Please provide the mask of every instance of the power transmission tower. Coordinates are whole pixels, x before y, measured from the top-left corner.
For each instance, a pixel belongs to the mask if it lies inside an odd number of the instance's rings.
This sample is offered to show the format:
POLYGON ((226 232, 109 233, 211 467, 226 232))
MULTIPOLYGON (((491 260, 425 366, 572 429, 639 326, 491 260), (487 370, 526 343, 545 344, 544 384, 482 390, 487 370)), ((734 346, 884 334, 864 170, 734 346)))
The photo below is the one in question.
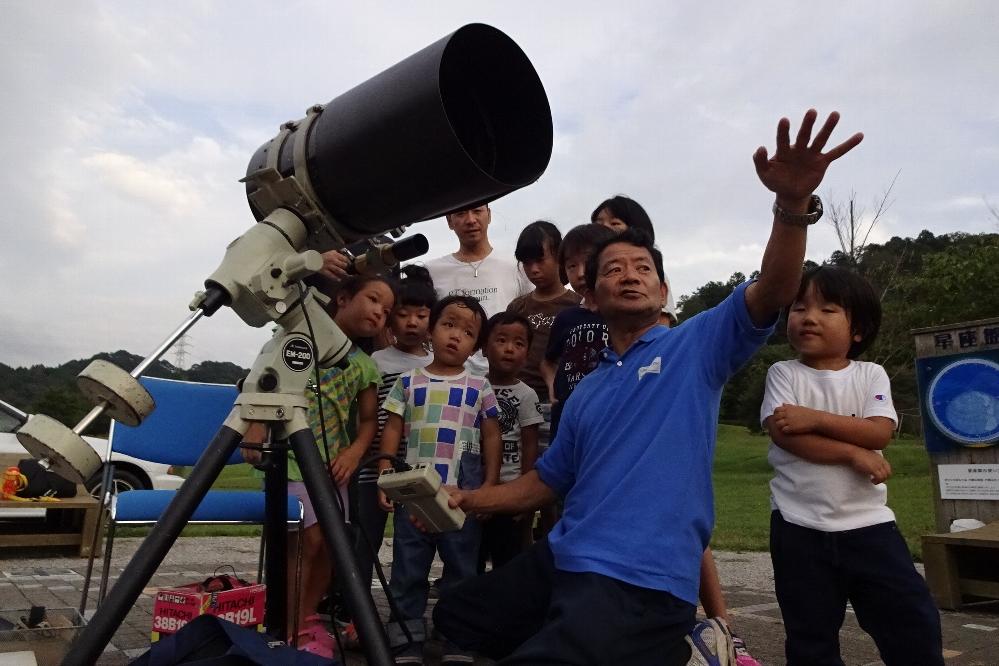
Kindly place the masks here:
POLYGON ((188 352, 190 345, 189 337, 185 334, 177 340, 174 346, 175 364, 179 369, 186 370, 187 366, 188 352))

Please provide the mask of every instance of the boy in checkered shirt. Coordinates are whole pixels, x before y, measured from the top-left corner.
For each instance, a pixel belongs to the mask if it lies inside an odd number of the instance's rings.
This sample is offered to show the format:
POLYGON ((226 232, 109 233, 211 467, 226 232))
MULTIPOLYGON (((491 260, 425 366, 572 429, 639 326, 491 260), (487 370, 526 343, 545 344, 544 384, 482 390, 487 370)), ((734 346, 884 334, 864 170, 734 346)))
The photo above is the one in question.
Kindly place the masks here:
MULTIPOLYGON (((380 453, 396 456, 403 441, 407 464, 432 463, 445 484, 471 489, 498 483, 501 449, 497 401, 487 378, 467 372, 464 362, 483 344, 486 330, 486 316, 476 298, 466 296, 453 296, 440 300, 431 311, 430 321, 434 360, 424 368, 417 368, 400 375, 383 404, 388 416, 382 435, 380 453)), ((435 553, 439 553, 446 567, 442 590, 476 574, 481 527, 475 518, 468 515, 461 530, 438 534, 424 533, 412 524, 405 506, 394 507, 393 564, 390 589, 398 607, 398 617, 392 617, 388 627, 390 645, 400 650, 395 664, 421 664, 426 628, 423 618, 428 599, 430 567, 435 553), (401 623, 408 628, 414 641, 408 644, 401 623)), ((472 664, 472 655, 445 644, 441 664, 472 664)), ((384 510, 393 510, 382 492, 379 498, 384 510)), ((390 466, 389 460, 380 461, 382 470, 390 466)))

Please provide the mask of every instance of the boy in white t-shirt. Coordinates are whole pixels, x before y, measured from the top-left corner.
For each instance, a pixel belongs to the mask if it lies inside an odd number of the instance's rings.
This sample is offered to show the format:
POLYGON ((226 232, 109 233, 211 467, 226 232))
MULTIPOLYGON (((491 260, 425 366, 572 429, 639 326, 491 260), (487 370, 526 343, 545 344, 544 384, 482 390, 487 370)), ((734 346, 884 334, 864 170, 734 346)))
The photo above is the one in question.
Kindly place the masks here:
MULTIPOLYGON (((502 460, 499 477, 500 483, 512 482, 533 469, 538 455, 539 426, 544 420, 536 391, 518 378, 526 363, 533 333, 530 323, 523 315, 508 311, 496 314, 488 321, 485 351, 489 364, 487 378, 493 389, 498 404, 502 446, 502 460)), ((534 511, 524 514, 498 514, 483 523, 482 541, 479 553, 479 573, 484 572, 487 559, 492 561, 493 570, 502 566, 529 546, 534 511)))
POLYGON ((776 473, 772 482, 771 551, 777 595, 786 630, 785 652, 788 664, 841 664, 838 635, 849 601, 862 628, 872 636, 886 664, 943 664, 939 614, 922 577, 917 573, 887 501, 886 481, 892 470, 882 454, 897 424, 887 375, 881 365, 853 360, 871 344, 881 324, 880 302, 867 280, 847 269, 825 266, 807 271, 788 315, 788 338, 800 359, 776 363, 769 369, 760 418, 772 439, 768 458, 776 473))

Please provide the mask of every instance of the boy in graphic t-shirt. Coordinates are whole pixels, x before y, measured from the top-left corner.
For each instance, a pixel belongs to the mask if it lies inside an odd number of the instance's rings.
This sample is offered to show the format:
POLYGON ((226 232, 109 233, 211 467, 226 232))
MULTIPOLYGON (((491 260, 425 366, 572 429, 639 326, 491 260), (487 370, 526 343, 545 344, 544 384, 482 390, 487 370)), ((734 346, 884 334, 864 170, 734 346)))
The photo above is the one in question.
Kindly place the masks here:
MULTIPOLYGON (((533 389, 516 378, 526 360, 532 337, 531 324, 522 316, 508 311, 495 315, 489 320, 486 341, 486 356, 489 362, 488 379, 497 398, 503 453, 499 483, 511 482, 533 469, 538 455, 539 426, 543 420, 537 395, 533 389)), ((528 546, 534 511, 524 514, 500 514, 483 523, 482 543, 479 558, 479 573, 484 572, 487 560, 492 560, 493 569, 501 567, 528 546)))
POLYGON ((558 254, 560 274, 584 300, 579 306, 565 309, 555 317, 541 370, 550 392, 552 404, 551 419, 551 440, 554 441, 563 406, 580 380, 598 366, 600 352, 609 344, 609 332, 595 305, 587 297, 585 274, 586 261, 595 246, 604 240, 615 235, 611 230, 597 224, 584 224, 570 230, 561 243, 558 254))

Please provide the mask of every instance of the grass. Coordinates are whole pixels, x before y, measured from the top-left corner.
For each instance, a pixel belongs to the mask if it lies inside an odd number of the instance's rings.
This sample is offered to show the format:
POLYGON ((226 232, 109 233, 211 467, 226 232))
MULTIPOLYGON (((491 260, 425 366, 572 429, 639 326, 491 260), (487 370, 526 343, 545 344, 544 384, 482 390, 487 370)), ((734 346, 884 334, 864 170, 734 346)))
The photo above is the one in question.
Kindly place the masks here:
MULTIPOLYGON (((716 524, 711 547, 726 551, 767 551, 769 546, 769 481, 773 473, 767 461, 769 438, 751 433, 743 426, 719 425, 714 472, 716 524)), ((894 473, 888 483, 888 500, 911 551, 917 559, 921 557, 920 535, 935 531, 932 504, 932 492, 928 458, 921 440, 902 438, 889 445, 886 454, 894 473)), ((260 489, 261 480, 248 465, 227 466, 214 485, 213 489, 260 489)), ((230 526, 197 525, 184 528, 184 536, 244 536, 261 534, 259 526, 230 526)), ((122 528, 118 534, 125 536, 143 536, 149 531, 145 528, 122 528)), ((392 522, 388 520, 386 535, 391 536, 392 522)))
MULTIPOLYGON (((718 435, 714 472, 716 524, 712 542, 713 549, 733 551, 767 551, 768 545, 770 507, 769 500, 769 483, 772 473, 766 458, 769 438, 753 434, 743 427, 720 425, 718 435)), ((917 559, 921 557, 920 535, 935 531, 932 504, 932 491, 928 456, 921 440, 901 439, 892 443, 885 452, 894 474, 888 481, 888 503, 895 513, 897 521, 910 549, 917 559)))

